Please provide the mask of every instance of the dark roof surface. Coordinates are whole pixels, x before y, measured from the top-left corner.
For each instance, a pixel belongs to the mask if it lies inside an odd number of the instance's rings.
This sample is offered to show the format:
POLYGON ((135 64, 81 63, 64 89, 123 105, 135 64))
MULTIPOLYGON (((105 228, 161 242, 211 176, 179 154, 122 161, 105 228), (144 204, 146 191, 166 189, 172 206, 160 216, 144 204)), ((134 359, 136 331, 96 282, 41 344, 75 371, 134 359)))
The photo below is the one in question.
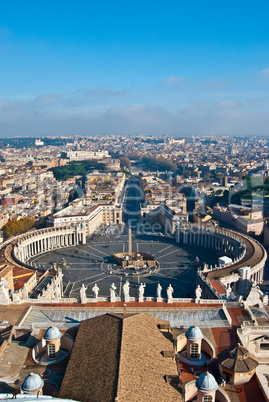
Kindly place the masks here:
POLYGON ((105 314, 94 318, 82 321, 80 325, 74 346, 68 364, 60 390, 59 396, 62 398, 69 398, 83 402, 109 402, 115 400, 117 389, 118 373, 118 369, 120 353, 122 325, 123 320, 115 315, 105 314))
POLYGON ((237 372, 248 372, 254 370, 258 366, 258 362, 252 354, 250 354, 246 348, 240 345, 235 346, 237 347, 233 347, 223 350, 218 356, 219 361, 222 366, 232 371, 237 372))

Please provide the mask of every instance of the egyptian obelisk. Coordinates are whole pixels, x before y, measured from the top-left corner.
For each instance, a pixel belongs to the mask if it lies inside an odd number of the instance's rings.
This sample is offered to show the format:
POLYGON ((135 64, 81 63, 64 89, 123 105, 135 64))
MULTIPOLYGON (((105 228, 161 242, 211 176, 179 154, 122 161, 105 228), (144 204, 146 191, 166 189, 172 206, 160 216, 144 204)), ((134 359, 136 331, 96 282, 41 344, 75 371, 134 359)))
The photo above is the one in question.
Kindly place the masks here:
POLYGON ((129 245, 128 252, 129 256, 132 256, 132 234, 131 227, 129 227, 129 245))

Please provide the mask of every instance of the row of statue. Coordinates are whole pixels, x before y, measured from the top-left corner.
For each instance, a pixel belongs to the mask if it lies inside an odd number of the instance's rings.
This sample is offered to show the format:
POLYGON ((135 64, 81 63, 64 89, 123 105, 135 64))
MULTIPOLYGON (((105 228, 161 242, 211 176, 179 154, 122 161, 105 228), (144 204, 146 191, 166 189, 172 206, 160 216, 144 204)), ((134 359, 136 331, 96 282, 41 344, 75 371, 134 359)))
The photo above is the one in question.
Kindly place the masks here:
MULTIPOLYGON (((53 278, 52 282, 48 284, 46 288, 43 288, 42 292, 41 293, 38 297, 39 298, 47 298, 60 299, 62 296, 62 282, 63 274, 61 269, 59 268, 57 272, 57 275, 53 278)), ((22 288, 22 299, 26 300, 27 299, 29 298, 29 291, 26 284, 24 284, 22 288)), ((12 299, 16 299, 16 295, 14 294, 13 293, 12 299)))
MULTIPOLYGON (((130 284, 128 280, 123 284, 123 289, 124 301, 128 302, 129 301, 130 293, 130 284)), ((118 296, 117 292, 117 288, 113 282, 110 286, 110 299, 111 301, 115 301, 118 296)), ((87 288, 83 283, 80 289, 80 297, 81 303, 86 303, 87 299, 86 294, 87 288)), ((146 285, 145 283, 141 283, 138 289, 139 293, 139 301, 144 301, 144 293, 146 285)), ((172 295, 174 291, 174 290, 170 283, 166 290, 167 298, 169 300, 170 300, 174 297, 172 295)), ((92 291, 95 299, 97 299, 99 294, 100 289, 99 288, 97 284, 96 283, 92 289, 92 291)), ((160 283, 158 281, 156 296, 157 294, 157 300, 162 299, 161 290, 162 292, 162 287, 160 283)))

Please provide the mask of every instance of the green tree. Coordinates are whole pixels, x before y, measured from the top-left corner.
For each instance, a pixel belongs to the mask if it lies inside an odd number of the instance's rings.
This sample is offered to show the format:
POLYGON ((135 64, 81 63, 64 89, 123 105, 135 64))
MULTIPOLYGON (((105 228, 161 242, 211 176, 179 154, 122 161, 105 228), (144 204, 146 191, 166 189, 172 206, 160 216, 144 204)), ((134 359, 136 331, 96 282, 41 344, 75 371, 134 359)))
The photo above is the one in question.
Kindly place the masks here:
POLYGON ((25 232, 29 230, 34 226, 35 222, 35 220, 27 217, 19 220, 12 220, 8 222, 7 223, 3 228, 3 234, 5 241, 9 238, 25 232))
POLYGON ((142 159, 142 160, 149 168, 154 169, 161 171, 169 170, 172 171, 176 171, 177 169, 177 165, 171 161, 163 157, 152 157, 144 156, 142 159))
POLYGON ((131 167, 131 162, 129 158, 127 157, 121 157, 119 158, 121 167, 126 167, 130 169, 131 167))

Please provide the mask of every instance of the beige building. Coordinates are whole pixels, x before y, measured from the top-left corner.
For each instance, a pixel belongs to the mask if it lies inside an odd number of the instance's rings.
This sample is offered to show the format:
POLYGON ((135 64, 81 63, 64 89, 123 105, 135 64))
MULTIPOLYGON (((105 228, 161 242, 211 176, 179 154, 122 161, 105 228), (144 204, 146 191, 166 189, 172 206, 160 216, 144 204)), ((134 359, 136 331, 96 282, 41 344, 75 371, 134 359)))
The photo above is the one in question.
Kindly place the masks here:
POLYGON ((221 222, 225 222, 225 224, 231 225, 237 230, 242 233, 258 235, 262 233, 264 225, 263 215, 263 211, 239 205, 232 204, 227 207, 215 206, 213 213, 213 218, 221 222))
POLYGON ((84 205, 84 199, 76 199, 71 205, 48 218, 47 224, 55 227, 59 226, 68 225, 75 226, 79 224, 86 227, 88 235, 92 234, 101 224, 122 224, 122 210, 121 206, 113 203, 109 204, 99 204, 90 206, 84 205))
POLYGON ((231 347, 222 351, 218 356, 219 363, 222 376, 226 381, 232 384, 237 385, 243 384, 249 382, 253 375, 255 374, 256 368, 259 364, 255 356, 250 353, 247 349, 239 344, 235 347, 231 347))
POLYGON ((118 202, 120 196, 124 186, 125 182, 125 173, 119 171, 117 174, 107 173, 101 173, 97 171, 87 175, 87 180, 85 184, 86 190, 86 194, 87 202, 93 204, 101 203, 118 202))
POLYGON ((243 325, 237 331, 238 336, 243 346, 263 364, 269 364, 269 327, 266 322, 266 326, 243 325))
POLYGON ((47 222, 49 226, 56 226, 68 225, 75 226, 79 224, 86 227, 88 235, 92 234, 101 224, 122 224, 122 206, 119 201, 125 182, 125 174, 121 172, 115 174, 109 173, 101 173, 97 171, 87 175, 86 190, 87 190, 86 197, 77 199, 71 202, 69 206, 61 210, 48 218, 47 222))
POLYGON ((183 212, 182 213, 180 208, 174 208, 169 206, 164 203, 158 203, 160 204, 152 203, 148 203, 147 206, 142 206, 140 211, 141 215, 141 223, 144 224, 148 223, 154 226, 154 224, 161 224, 166 232, 174 233, 177 225, 181 222, 188 222, 188 214, 183 212))
POLYGON ((27 268, 15 266, 13 268, 13 281, 14 291, 18 291, 20 296, 23 298, 23 290, 24 286, 26 288, 28 293, 29 293, 33 290, 37 283, 37 276, 36 271, 27 268))
POLYGON ((166 232, 174 233, 176 227, 179 222, 188 222, 187 205, 187 201, 185 195, 178 192, 178 189, 166 181, 158 177, 158 175, 148 174, 144 175, 140 174, 139 181, 140 185, 143 190, 145 203, 141 207, 140 214, 141 212, 141 223, 144 224, 148 223, 152 225, 157 224, 161 224, 166 232))
POLYGON ((94 160, 98 160, 109 157, 108 151, 68 151, 67 154, 67 158, 71 161, 94 160))

